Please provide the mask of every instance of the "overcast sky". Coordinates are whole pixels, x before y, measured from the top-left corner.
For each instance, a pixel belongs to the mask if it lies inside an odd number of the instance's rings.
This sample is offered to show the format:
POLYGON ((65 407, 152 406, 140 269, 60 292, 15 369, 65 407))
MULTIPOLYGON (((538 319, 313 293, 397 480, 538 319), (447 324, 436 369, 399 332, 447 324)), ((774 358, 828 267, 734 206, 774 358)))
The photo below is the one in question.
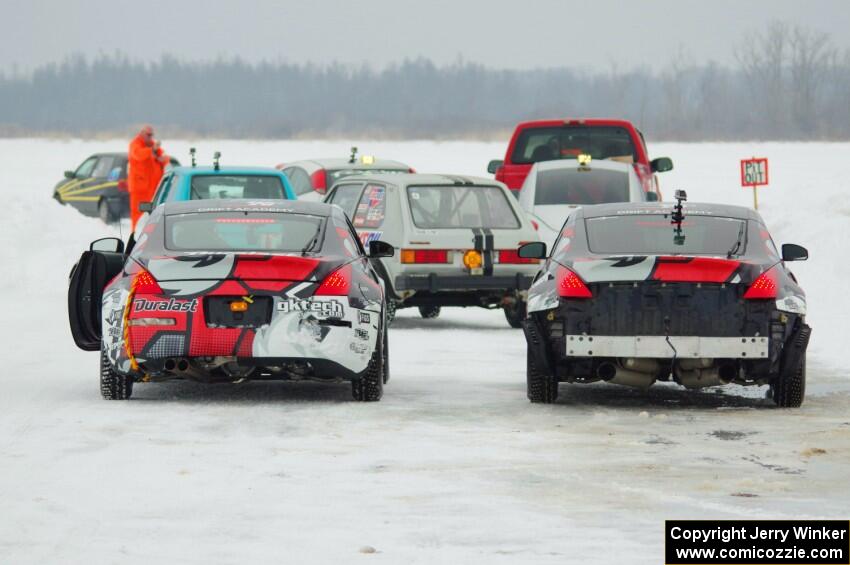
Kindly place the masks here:
POLYGON ((589 0, 582 2, 567 0, 416 0, 324 0, 218 0, 154 0, 125 2, 121 0, 0 0, 0 70, 27 70, 78 52, 89 56, 120 51, 138 60, 152 60, 167 52, 191 60, 238 56, 250 61, 271 60, 328 63, 334 61, 357 64, 367 62, 377 67, 409 57, 425 56, 440 64, 455 62, 459 57, 491 67, 520 69, 564 66, 608 70, 615 63, 620 70, 669 60, 679 50, 698 64, 711 59, 723 64, 734 64, 733 49, 746 33, 763 28, 772 18, 786 21, 829 33, 837 48, 850 49, 850 0, 653 0, 631 1, 589 0))

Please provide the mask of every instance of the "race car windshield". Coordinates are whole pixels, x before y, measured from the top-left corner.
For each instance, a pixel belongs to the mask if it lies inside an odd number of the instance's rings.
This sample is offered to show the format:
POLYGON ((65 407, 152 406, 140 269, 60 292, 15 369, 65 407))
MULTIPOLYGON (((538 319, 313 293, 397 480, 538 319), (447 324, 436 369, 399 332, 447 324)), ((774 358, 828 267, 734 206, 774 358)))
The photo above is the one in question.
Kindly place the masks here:
POLYGON ((166 216, 165 221, 165 247, 170 250, 187 251, 215 251, 234 252, 243 251, 290 252, 315 251, 321 249, 324 219, 318 216, 288 213, 265 213, 217 212, 215 213, 190 213, 166 216))
POLYGON ((521 226, 503 191, 499 187, 477 186, 409 186, 407 190, 409 203, 414 224, 420 228, 436 229, 445 228, 478 228, 517 229, 521 226))
MULTIPOLYGON (((700 216, 686 213, 681 226, 681 232, 677 233, 676 226, 671 224, 670 215, 653 214, 630 216, 610 216, 585 219, 589 250, 595 254, 638 255, 726 255, 738 242, 739 234, 746 233, 746 220, 724 217, 700 216)), ((739 246, 736 254, 741 255, 745 253, 746 239, 739 246)))
POLYGON ((621 127, 578 126, 570 126, 531 128, 522 131, 517 140, 511 159, 513 163, 524 164, 563 159, 577 159, 579 154, 588 154, 594 159, 609 159, 629 163, 636 162, 638 156, 630 135, 626 129, 621 127))
POLYGON ((361 169, 349 169, 327 170, 328 182, 327 186, 331 186, 336 182, 341 179, 355 176, 389 174, 397 174, 410 172, 408 169, 386 169, 365 168, 361 169))
POLYGON ((536 178, 534 205, 587 205, 604 203, 629 201, 629 178, 627 172, 603 170, 558 169, 554 170, 539 171, 536 178))
POLYGON ((191 178, 190 200, 242 198, 261 199, 285 199, 286 197, 282 183, 279 177, 271 175, 196 175, 191 178))

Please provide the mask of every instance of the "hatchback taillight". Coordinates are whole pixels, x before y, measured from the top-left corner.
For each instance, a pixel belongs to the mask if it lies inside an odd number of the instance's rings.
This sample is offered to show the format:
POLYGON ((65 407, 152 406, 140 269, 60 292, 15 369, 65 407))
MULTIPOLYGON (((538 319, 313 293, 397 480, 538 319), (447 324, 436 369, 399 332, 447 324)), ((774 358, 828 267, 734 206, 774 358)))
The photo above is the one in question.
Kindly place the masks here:
POLYGON ((777 277, 773 269, 771 268, 760 275, 756 278, 744 294, 744 299, 775 299, 777 295, 778 284, 777 277))
POLYGON ((352 276, 352 268, 350 264, 347 264, 328 275, 322 282, 315 292, 314 296, 344 296, 348 295, 352 276))
POLYGON ((127 180, 123 179, 124 180, 119 180, 117 183, 117 189, 122 192, 128 193, 129 192, 127 180))
POLYGON ((428 263, 449 263, 449 250, 421 249, 402 249, 400 255, 401 263, 405 264, 428 263))
POLYGON ((498 263, 503 264, 534 264, 539 263, 539 259, 531 258, 524 258, 520 257, 517 249, 509 249, 507 250, 498 250, 498 263))
POLYGON ((325 169, 320 169, 311 174, 311 183, 314 189, 318 192, 324 194, 327 188, 327 178, 325 169))
POLYGON ((592 293, 583 280, 573 271, 563 266, 559 266, 556 273, 556 285, 559 296, 566 298, 592 298, 592 293))

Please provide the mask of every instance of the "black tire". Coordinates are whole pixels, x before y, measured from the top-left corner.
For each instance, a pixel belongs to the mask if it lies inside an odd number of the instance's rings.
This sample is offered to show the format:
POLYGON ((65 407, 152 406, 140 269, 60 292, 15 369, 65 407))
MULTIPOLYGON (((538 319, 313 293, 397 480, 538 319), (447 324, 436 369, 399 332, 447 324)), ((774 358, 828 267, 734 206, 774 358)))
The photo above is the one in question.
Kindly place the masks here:
POLYGON ((526 317, 527 313, 527 305, 525 301, 517 300, 512 306, 506 306, 503 308, 505 317, 511 327, 517 329, 522 328, 522 324, 526 317))
POLYGON ((805 396, 806 372, 806 362, 805 353, 803 353, 798 366, 796 370, 786 372, 782 374, 777 378, 773 391, 773 401, 778 407, 788 408, 801 407, 805 396))
POLYGON ((391 300, 387 300, 386 307, 386 322, 388 326, 392 324, 396 314, 397 306, 396 302, 391 300))
POLYGON ((360 377, 352 381, 352 395, 355 401, 370 402, 380 401, 383 393, 383 383, 385 382, 384 365, 384 353, 385 337, 382 336, 376 347, 364 372, 360 377))
POLYGON ((541 368, 537 366, 536 360, 530 348, 527 353, 527 397, 533 403, 543 403, 548 404, 552 403, 557 399, 558 393, 558 382, 541 368))
POLYGON ((383 372, 383 383, 385 384, 389 381, 390 377, 389 353, 388 340, 388 332, 386 329, 383 334, 383 365, 384 363, 383 372))
POLYGON ((132 396, 133 382, 133 378, 129 376, 125 376, 118 373, 114 370, 105 353, 101 350, 100 367, 100 389, 103 398, 107 400, 127 400, 132 396))
POLYGON ((422 318, 426 319, 430 319, 437 318, 439 315, 441 310, 441 306, 419 306, 418 309, 420 314, 422 318))
POLYGON ((114 223, 118 220, 112 212, 107 200, 102 198, 98 203, 98 215, 103 222, 107 224, 110 224, 114 223))

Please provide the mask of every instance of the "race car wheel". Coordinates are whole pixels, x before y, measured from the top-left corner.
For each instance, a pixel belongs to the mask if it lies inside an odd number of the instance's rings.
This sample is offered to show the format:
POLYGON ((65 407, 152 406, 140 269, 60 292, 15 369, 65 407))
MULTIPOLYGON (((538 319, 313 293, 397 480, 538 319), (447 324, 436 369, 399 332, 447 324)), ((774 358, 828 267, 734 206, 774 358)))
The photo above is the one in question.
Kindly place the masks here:
POLYGON ((109 400, 127 400, 132 396, 133 380, 131 376, 125 376, 115 372, 105 353, 102 350, 100 362, 100 387, 103 398, 109 400))
POLYGON ((552 403, 557 399, 558 393, 558 383, 554 378, 539 367, 530 347, 527 353, 527 397, 533 403, 552 403))
POLYGON ((504 307, 504 314, 507 321, 511 327, 517 329, 522 328, 522 321, 526 318, 527 306, 525 301, 518 300, 512 305, 504 307))
POLYGON ((352 395, 354 400, 368 402, 381 400, 383 391, 383 383, 385 382, 384 347, 386 343, 385 339, 380 339, 362 376, 352 381, 352 395))
POLYGON ((116 222, 118 220, 112 212, 109 205, 108 201, 105 199, 101 199, 98 204, 98 214, 100 218, 104 223, 109 224, 116 222))
POLYGON ((391 300, 387 300, 386 305, 386 321, 388 325, 392 324, 396 314, 397 306, 395 302, 391 300))
POLYGON ((780 375, 773 388, 773 400, 776 405, 780 407, 800 407, 804 399, 805 394, 806 374, 806 361, 804 353, 796 370, 780 375))
POLYGON ((422 318, 427 319, 431 319, 436 318, 440 315, 441 307, 439 306, 419 306, 418 309, 422 318))
POLYGON ((385 329, 383 335, 383 365, 384 363, 383 372, 383 383, 386 384, 390 377, 389 355, 388 340, 388 332, 385 325, 385 329))

